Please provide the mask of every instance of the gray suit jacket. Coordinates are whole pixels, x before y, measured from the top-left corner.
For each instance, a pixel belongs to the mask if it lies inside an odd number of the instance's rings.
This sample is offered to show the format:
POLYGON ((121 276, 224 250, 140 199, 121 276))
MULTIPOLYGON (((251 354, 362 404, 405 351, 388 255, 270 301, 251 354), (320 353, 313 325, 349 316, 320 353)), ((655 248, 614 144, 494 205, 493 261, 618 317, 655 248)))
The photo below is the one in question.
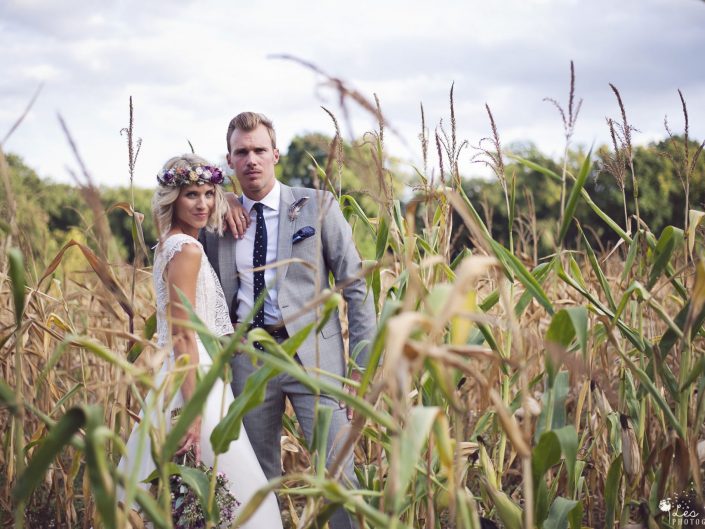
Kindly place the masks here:
MULTIPOLYGON (((277 261, 298 259, 306 263, 293 262, 277 266, 276 283, 279 305, 287 331, 290 336, 315 320, 315 309, 303 311, 304 307, 317 296, 316 283, 321 289, 328 288, 330 273, 337 284, 345 284, 342 293, 348 305, 349 338, 349 351, 354 351, 357 345, 365 340, 367 344, 356 358, 357 364, 366 367, 369 356, 370 344, 374 336, 376 325, 372 294, 368 294, 364 278, 349 279, 360 276, 361 260, 353 241, 351 227, 345 219, 337 202, 331 193, 307 188, 294 188, 281 183, 277 261), (315 235, 293 244, 292 237, 297 231, 309 225, 315 229, 315 235), (289 217, 289 207, 301 197, 309 197, 293 222, 289 217)), ((341 375, 345 372, 343 343, 339 316, 337 310, 316 337, 312 331, 297 352, 304 366, 315 366, 318 355, 321 369, 341 375)), ((206 253, 221 282, 226 299, 230 307, 231 320, 236 321, 238 281, 235 256, 236 242, 229 233, 220 238, 214 233, 203 232, 201 238, 206 253)))

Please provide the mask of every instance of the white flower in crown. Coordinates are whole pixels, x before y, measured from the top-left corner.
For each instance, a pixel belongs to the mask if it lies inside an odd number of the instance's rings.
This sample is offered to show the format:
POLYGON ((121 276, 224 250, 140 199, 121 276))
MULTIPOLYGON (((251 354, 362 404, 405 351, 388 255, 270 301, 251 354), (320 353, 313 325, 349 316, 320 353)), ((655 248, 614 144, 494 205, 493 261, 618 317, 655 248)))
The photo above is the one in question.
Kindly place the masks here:
POLYGON ((203 172, 203 176, 204 174, 205 178, 210 179, 212 176, 212 174, 210 170, 208 169, 206 169, 203 172))
POLYGON ((195 183, 196 182, 199 180, 199 176, 196 171, 191 171, 189 174, 189 179, 190 181, 195 183))
POLYGON ((198 176, 201 176, 203 173, 203 168, 200 166, 199 166, 195 168, 195 171, 198 176))

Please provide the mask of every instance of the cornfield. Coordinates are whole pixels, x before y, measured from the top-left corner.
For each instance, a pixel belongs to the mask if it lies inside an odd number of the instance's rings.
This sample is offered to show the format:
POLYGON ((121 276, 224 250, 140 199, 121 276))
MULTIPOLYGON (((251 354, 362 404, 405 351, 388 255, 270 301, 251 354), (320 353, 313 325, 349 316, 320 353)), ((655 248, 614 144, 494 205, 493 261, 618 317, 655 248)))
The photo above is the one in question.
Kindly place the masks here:
MULTIPOLYGON (((167 486, 173 453, 212 385, 237 350, 264 362, 258 377, 226 415, 212 439, 217 453, 238 433, 242 415, 257 402, 260 388, 276 373, 285 372, 319 392, 329 392, 356 411, 343 451, 354 454, 360 489, 347 489, 337 480, 337 462, 325 469, 326 413, 319 410, 314 446, 307 446, 291 416, 282 441, 285 475, 267 486, 277 491, 287 524, 292 527, 322 527, 334 507, 343 505, 366 528, 505 528, 674 527, 685 520, 676 508, 687 500, 695 513, 705 518, 701 467, 705 457, 705 360, 702 323, 705 318, 705 268, 700 223, 705 213, 694 209, 683 212, 684 223, 653 234, 639 212, 638 180, 632 162, 631 129, 618 91, 613 86, 622 118, 608 122, 614 139, 611 170, 624 195, 624 219, 611 218, 597 206, 583 185, 596 169, 590 153, 574 168, 566 161, 560 173, 502 151, 498 129, 488 106, 490 135, 479 144, 474 160, 489 165, 503 191, 509 219, 505 245, 493 238, 477 208, 462 191, 458 162, 466 144, 456 139, 453 93, 451 89, 449 128, 429 138, 422 109, 421 147, 425 166, 417 171, 413 198, 403 205, 394 194, 384 148, 385 123, 378 104, 368 104, 381 123, 366 143, 375 165, 379 213, 372 218, 334 182, 342 164, 339 132, 330 148, 330 164, 315 168, 320 182, 334 192, 349 222, 374 240, 375 259, 364 263, 370 295, 374 297, 379 319, 370 366, 350 394, 292 360, 300 334, 279 345, 261 330, 214 340, 194 316, 191 323, 215 359, 171 432, 151 424, 161 448, 153 455, 159 471, 161 495, 144 494, 130 475, 120 475, 115 467, 139 411, 157 405, 143 399, 164 356, 154 345, 154 298, 140 215, 128 201, 115 205, 132 218, 136 261, 131 265, 110 260, 110 234, 87 184, 84 195, 94 214, 94 246, 72 241, 38 273, 16 246, 19 235, 12 216, 4 227, 3 244, 7 250, 0 277, 0 441, 0 524, 5 527, 140 527, 144 522, 116 503, 116 487, 120 483, 154 527, 173 528, 167 486), (561 210, 556 212, 554 252, 544 259, 532 258, 537 241, 517 230, 516 179, 504 169, 507 159, 529 166, 561 184, 561 210), (620 237, 609 253, 598 251, 574 216, 579 203, 589 206, 598 222, 620 237), (87 270, 61 274, 61 261, 68 252, 80 252, 87 270), (453 235, 462 223, 471 235, 473 246, 454 250, 453 235), (437 150, 439 167, 428 169, 429 149, 437 150), (578 241, 567 241, 569 229, 578 228, 578 241), (631 197, 625 192, 624 179, 633 181, 631 197), (265 345, 266 353, 252 347, 254 339, 265 345)), ((578 112, 572 82, 567 106, 558 105, 569 144, 578 112)), ((341 303, 333 286, 320 292, 321 318, 341 303)), ((686 128, 684 179, 703 150, 687 150, 687 114, 683 100, 686 128)), ((0 168, 10 206, 13 198, 4 156, 0 150, 0 168)), ((241 521, 257 506, 258 496, 243 510, 241 521)), ((131 172, 136 158, 129 126, 131 172)), ((199 489, 207 506, 212 487, 199 489)), ((209 527, 215 527, 217 513, 209 510, 209 527)))

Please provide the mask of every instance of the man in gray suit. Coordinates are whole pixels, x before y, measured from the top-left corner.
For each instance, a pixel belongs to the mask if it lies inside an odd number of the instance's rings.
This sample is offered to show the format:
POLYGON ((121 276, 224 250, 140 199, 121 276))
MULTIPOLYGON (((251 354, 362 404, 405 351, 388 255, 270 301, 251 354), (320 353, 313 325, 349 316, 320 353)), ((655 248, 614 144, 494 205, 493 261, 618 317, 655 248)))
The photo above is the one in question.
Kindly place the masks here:
MULTIPOLYGON (((315 320, 315 308, 306 307, 328 284, 330 273, 343 288, 342 293, 348 307, 349 351, 361 350, 355 361, 361 369, 365 369, 376 324, 372 296, 367 293, 365 280, 361 276, 361 260, 353 242, 352 231, 332 193, 306 188, 294 188, 281 183, 275 178, 275 165, 280 158, 272 122, 260 113, 244 112, 232 119, 227 132, 228 164, 234 171, 243 192, 244 215, 249 213, 251 221, 244 235, 237 241, 228 235, 219 238, 213 234, 206 234, 204 244, 208 256, 221 281, 234 324, 263 328, 281 342, 315 320), (247 321, 256 300, 264 292, 264 305, 251 321, 247 321), (251 269, 282 261, 290 261, 257 273, 251 269)), ((269 479, 281 475, 280 437, 286 397, 290 400, 306 439, 311 442, 316 404, 334 409, 328 439, 327 463, 334 461, 351 417, 330 395, 314 396, 310 390, 288 375, 280 374, 269 382, 264 403, 244 418, 245 428, 265 474, 269 479)), ((317 336, 312 332, 298 349, 296 359, 306 368, 318 367, 339 376, 345 376, 346 368, 340 320, 336 311, 317 336)), ((232 364, 234 380, 232 386, 236 396, 243 390, 247 377, 257 369, 246 355, 236 355, 232 364)), ((357 526, 342 508, 330 520, 331 529, 351 528, 357 526)), ((343 482, 357 485, 351 456, 345 463, 343 482)), ((360 370, 352 370, 352 379, 360 380, 360 370)))

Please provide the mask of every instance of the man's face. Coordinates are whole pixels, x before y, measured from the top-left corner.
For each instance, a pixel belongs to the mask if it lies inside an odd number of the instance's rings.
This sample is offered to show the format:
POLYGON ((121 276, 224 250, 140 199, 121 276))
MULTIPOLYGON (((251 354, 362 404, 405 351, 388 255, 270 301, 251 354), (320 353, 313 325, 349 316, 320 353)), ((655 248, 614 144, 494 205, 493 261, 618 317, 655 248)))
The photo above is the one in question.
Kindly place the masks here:
POLYGON ((234 170, 236 176, 245 195, 252 200, 258 201, 264 198, 274 186, 275 180, 275 172, 274 167, 279 159, 279 150, 272 147, 271 140, 265 126, 260 124, 257 128, 251 131, 234 130, 230 139, 230 152, 227 156, 228 166, 234 170))

